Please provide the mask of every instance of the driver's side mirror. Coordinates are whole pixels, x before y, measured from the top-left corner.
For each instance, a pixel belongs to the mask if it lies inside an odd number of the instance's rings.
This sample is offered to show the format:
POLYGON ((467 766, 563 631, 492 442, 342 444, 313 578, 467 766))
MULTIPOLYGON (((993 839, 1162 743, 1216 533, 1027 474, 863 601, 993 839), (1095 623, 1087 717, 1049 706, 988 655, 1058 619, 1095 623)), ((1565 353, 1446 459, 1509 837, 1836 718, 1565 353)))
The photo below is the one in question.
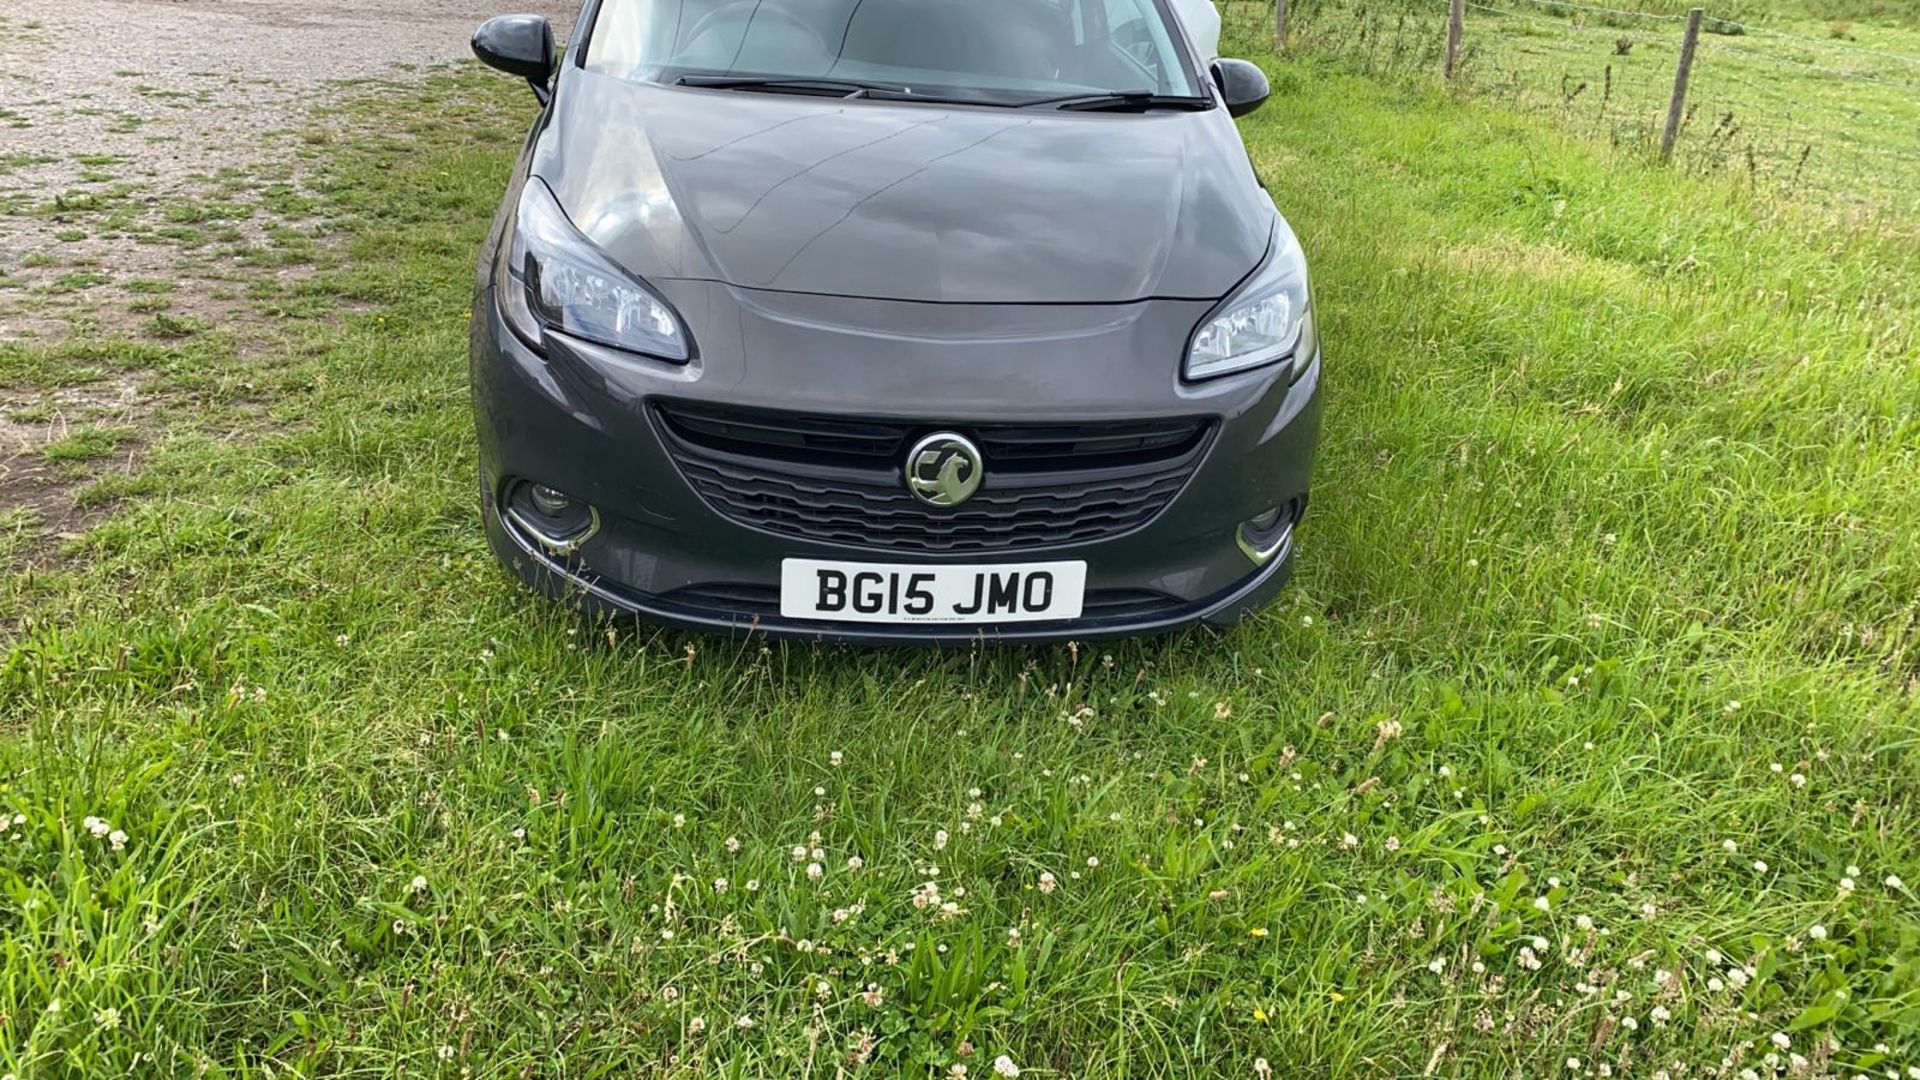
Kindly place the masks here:
POLYGON ((471 46, 476 57, 488 66, 527 79, 540 103, 545 105, 551 98, 549 85, 557 66, 554 36, 548 18, 534 15, 507 15, 493 18, 481 25, 473 35, 471 46))
POLYGON ((1220 91, 1231 116, 1236 117, 1245 116, 1260 107, 1271 94, 1267 77, 1259 66, 1244 60, 1223 58, 1214 60, 1211 66, 1212 77, 1220 91))

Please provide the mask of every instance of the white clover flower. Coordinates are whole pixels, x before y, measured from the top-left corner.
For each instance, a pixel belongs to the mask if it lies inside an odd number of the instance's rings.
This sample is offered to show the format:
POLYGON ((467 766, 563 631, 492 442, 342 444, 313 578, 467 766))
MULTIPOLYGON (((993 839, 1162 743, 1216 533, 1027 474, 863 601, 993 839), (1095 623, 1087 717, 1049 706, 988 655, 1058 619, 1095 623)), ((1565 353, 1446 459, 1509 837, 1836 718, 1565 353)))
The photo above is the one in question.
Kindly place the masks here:
POLYGON ((843 752, 839 750, 830 751, 829 758, 830 764, 834 767, 838 767, 842 765, 844 760, 843 752))
POLYGON ((935 832, 933 846, 936 851, 944 850, 948 845, 950 838, 949 834, 946 830, 942 829, 935 832))
POLYGON ((846 862, 847 869, 851 871, 856 871, 861 869, 864 865, 864 861, 862 857, 856 854, 849 857, 846 862))
POLYGON ((1622 1017, 1621 1026, 1624 1030, 1631 1032, 1637 1031, 1639 1026, 1638 1020, 1632 1016, 1622 1017))
POLYGON ((723 895, 728 891, 729 885, 728 879, 724 877, 718 877, 712 883, 712 888, 715 894, 723 895))
POLYGON ((1581 1060, 1577 1057, 1569 1057, 1566 1060, 1566 1068, 1570 1071, 1577 1071, 1581 1070, 1583 1066, 1581 1060))
POLYGON ((1735 853, 1738 849, 1738 843, 1733 839, 1729 838, 1724 840, 1722 844, 1723 849, 1729 853, 1735 853))
POLYGON ((818 881, 824 876, 824 869, 821 863, 815 862, 810 862, 806 868, 805 874, 809 880, 818 881))
POLYGON ((1590 932, 1594 929, 1595 924, 1591 917, 1585 914, 1582 914, 1576 917, 1575 923, 1577 928, 1583 931, 1590 932))
POLYGON ((1655 1005, 1650 1011, 1650 1018, 1656 1026, 1664 1026, 1671 1018, 1671 1012, 1665 1006, 1655 1005))
POLYGON ((790 852, 790 857, 792 861, 796 863, 806 861, 808 854, 808 848, 804 845, 795 845, 790 852))
POLYGON ((1784 1032, 1777 1031, 1770 1036, 1770 1041, 1776 1046, 1782 1050, 1790 1049, 1791 1044, 1791 1039, 1789 1035, 1784 1032))
POLYGON ((1056 890, 1058 886, 1057 880, 1051 872, 1041 872, 1038 881, 1038 887, 1043 894, 1050 894, 1056 890))
POLYGON ((992 1066, 994 1074, 1004 1078, 1014 1078, 1019 1076, 1021 1071, 1009 1056, 1003 1054, 995 1058, 992 1066))
POLYGON ((1839 891, 1846 893, 1851 893, 1856 888, 1856 883, 1854 877, 1842 877, 1838 885, 1839 891))
POLYGON ((94 1013, 94 1019, 97 1026, 107 1029, 117 1029, 120 1024, 120 1014, 116 1008, 108 1007, 94 1013))
POLYGON ((1446 966, 1446 961, 1444 956, 1436 956, 1425 966, 1433 973, 1437 975, 1443 973, 1446 966))
POLYGON ((1533 907, 1538 910, 1544 912, 1549 911, 1551 907, 1551 902, 1548 896, 1542 895, 1535 898, 1533 902, 1533 907))
POLYGON ((1904 884, 1901 878, 1896 875, 1889 875, 1884 882, 1885 886, 1890 890, 1899 891, 1904 889, 1904 884))
POLYGON ((1814 924, 1807 929, 1807 936, 1811 939, 1817 941, 1824 940, 1828 936, 1826 926, 1819 924, 1814 924))
POLYGON ((410 882, 410 891, 417 893, 424 892, 428 887, 428 881, 424 876, 416 875, 410 882))
POLYGON ((1769 868, 1768 864, 1762 860, 1755 860, 1752 865, 1753 870, 1763 874, 1768 872, 1769 868))
POLYGON ((704 1033, 706 1029, 707 1023, 704 1017, 700 1016, 695 1016, 689 1020, 687 1027, 688 1034, 694 1036, 698 1036, 704 1033))
POLYGON ((676 828, 681 828, 685 826, 687 820, 684 813, 675 813, 672 818, 672 825, 676 828))
POLYGON ((740 1030, 749 1030, 756 1026, 755 1020, 750 1015, 742 1014, 735 1019, 734 1026, 740 1030))
POLYGON ((436 1052, 438 1058, 443 1061, 450 1061, 455 1055, 455 1048, 449 1045, 441 1045, 436 1052))
POLYGON ((129 837, 124 831, 118 830, 114 830, 106 836, 113 851, 120 851, 124 849, 128 841, 129 837))
POLYGON ((740 852, 743 844, 737 836, 729 836, 724 842, 724 847, 727 852, 731 854, 740 852))

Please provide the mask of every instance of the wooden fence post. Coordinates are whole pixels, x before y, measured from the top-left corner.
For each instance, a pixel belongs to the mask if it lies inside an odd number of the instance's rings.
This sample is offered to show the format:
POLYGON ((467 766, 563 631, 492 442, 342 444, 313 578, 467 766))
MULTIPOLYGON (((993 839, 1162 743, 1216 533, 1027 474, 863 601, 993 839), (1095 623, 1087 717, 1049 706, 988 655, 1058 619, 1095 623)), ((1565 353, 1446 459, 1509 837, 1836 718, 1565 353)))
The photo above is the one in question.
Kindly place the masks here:
POLYGON ((1685 34, 1677 67, 1673 91, 1662 139, 1660 156, 1662 163, 1670 160, 1683 118, 1686 95, 1703 15, 1703 9, 1693 8, 1689 13, 1685 34))
POLYGON ((1287 43, 1287 28, 1288 0, 1275 0, 1275 8, 1274 31, 1276 51, 1284 51, 1287 43))
POLYGON ((1452 80, 1456 73, 1464 32, 1465 0, 1450 0, 1444 68, 1444 77, 1448 80, 1452 80))

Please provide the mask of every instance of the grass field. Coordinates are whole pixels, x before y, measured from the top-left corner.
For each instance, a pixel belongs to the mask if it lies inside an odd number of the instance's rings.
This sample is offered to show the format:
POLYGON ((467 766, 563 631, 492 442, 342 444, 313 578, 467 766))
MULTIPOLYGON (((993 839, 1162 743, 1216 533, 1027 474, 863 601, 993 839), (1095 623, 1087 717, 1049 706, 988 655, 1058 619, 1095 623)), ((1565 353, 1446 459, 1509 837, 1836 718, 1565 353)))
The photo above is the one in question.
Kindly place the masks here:
MULTIPOLYGON (((259 294, 285 340, 262 353, 221 329, 187 325, 160 341, 0 346, 0 385, 46 393, 130 380, 165 402, 166 423, 131 474, 99 466, 119 437, 86 434, 60 467, 101 470, 83 498, 115 509, 53 568, 0 582, 0 1072, 16 1075, 698 1076, 991 1075, 1001 1055, 1029 1076, 1913 1076, 1920 1062, 1920 689, 1920 247, 1683 174, 1640 167, 1541 118, 1371 80, 1315 55, 1273 63, 1277 97, 1244 127, 1255 159, 1312 258, 1329 353, 1327 439, 1295 587, 1246 628, 1099 647, 906 652, 775 645, 585 625, 520 593, 491 562, 477 527, 464 359, 471 261, 532 108, 523 88, 470 71, 359 105, 343 137, 310 140, 327 165, 310 210, 352 255, 308 282, 259 294)), ((43 543, 20 513, 3 520, 16 553, 43 543)))
MULTIPOLYGON (((1871 21, 1872 3, 1785 4, 1772 0, 1708 1, 1675 161, 1691 172, 1735 181, 1764 194, 1898 224, 1911 233, 1920 221, 1920 33, 1920 5, 1912 5, 1905 21, 1871 21)), ((1647 160, 1657 155, 1691 0, 1615 3, 1543 0, 1468 0, 1459 93, 1550 117, 1555 124, 1594 136, 1647 160)), ((1446 0, 1293 0, 1289 40, 1308 51, 1337 52, 1371 75, 1438 82, 1445 39, 1446 0)), ((1225 5, 1231 40, 1271 40, 1272 3, 1233 0, 1225 5)))

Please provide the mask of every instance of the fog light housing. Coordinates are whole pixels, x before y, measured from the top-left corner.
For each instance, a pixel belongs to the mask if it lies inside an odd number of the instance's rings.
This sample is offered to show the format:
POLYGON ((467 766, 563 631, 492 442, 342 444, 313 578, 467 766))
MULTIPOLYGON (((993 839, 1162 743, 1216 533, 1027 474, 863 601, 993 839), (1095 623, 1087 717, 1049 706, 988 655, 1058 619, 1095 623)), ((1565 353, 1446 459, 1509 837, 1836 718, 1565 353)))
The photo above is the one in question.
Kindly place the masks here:
POLYGON ((1294 527, 1299 517, 1299 500, 1293 500, 1261 513, 1238 526, 1235 531, 1235 539, 1242 552, 1257 566, 1264 566, 1278 558, 1284 558, 1291 551, 1294 527))
POLYGON ((505 514, 512 524, 553 555, 566 556, 576 551, 600 530, 600 515, 596 508, 552 486, 528 481, 511 481, 504 502, 505 514))
POLYGON ((535 483, 528 486, 529 498, 534 508, 543 515, 554 518, 564 517, 573 507, 574 503, 571 497, 547 485, 535 483))

